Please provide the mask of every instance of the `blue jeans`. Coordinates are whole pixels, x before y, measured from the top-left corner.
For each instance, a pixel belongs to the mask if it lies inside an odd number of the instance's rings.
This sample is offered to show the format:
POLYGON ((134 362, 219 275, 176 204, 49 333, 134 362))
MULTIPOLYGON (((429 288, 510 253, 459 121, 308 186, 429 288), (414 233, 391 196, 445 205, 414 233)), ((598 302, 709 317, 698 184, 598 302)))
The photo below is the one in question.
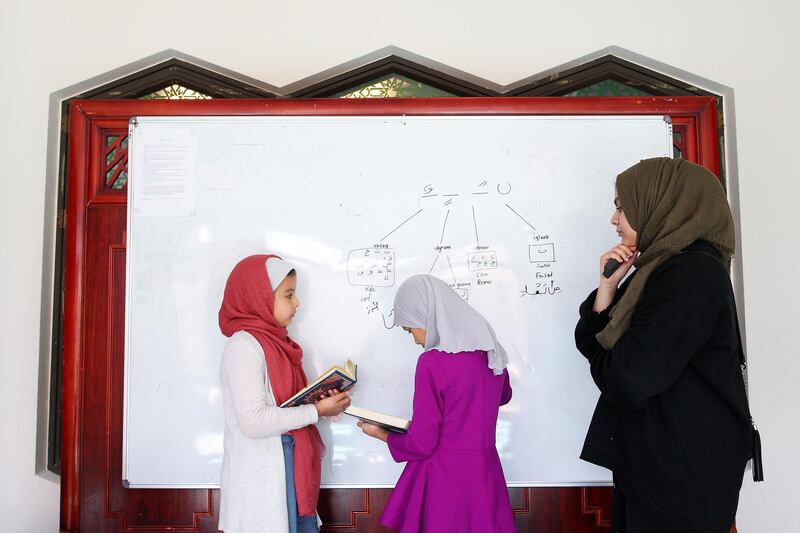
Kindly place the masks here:
POLYGON ((290 533, 319 533, 319 529, 316 516, 299 516, 298 512, 294 479, 294 438, 290 435, 281 435, 282 440, 285 468, 287 505, 290 533))

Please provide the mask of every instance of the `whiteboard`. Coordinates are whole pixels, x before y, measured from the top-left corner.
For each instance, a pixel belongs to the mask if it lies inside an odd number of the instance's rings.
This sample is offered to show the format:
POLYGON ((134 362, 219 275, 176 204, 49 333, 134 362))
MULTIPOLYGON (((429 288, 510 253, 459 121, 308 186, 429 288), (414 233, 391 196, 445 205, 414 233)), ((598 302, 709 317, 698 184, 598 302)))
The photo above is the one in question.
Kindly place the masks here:
MULTIPOLYGON (((445 280, 491 322, 509 355, 513 400, 499 411, 497 446, 508 483, 513 486, 610 484, 610 473, 578 458, 598 393, 572 338, 579 304, 596 285, 598 257, 618 240, 610 224, 615 175, 642 158, 672 155, 672 132, 668 116, 549 116, 347 117, 140 117, 131 121, 128 203, 123 478, 129 487, 217 487, 223 449, 223 419, 218 372, 225 339, 219 331, 216 318, 228 273, 242 257, 273 251, 297 266, 300 307, 289 334, 305 349, 304 365, 309 378, 350 357, 359 364, 359 382, 352 403, 403 417, 411 417, 414 369, 420 350, 400 328, 390 328, 393 294, 402 281, 415 273, 431 273, 445 280)), ((326 449, 323 461, 323 487, 393 487, 404 465, 393 462, 384 443, 362 435, 350 417, 338 423, 319 422, 326 449)))

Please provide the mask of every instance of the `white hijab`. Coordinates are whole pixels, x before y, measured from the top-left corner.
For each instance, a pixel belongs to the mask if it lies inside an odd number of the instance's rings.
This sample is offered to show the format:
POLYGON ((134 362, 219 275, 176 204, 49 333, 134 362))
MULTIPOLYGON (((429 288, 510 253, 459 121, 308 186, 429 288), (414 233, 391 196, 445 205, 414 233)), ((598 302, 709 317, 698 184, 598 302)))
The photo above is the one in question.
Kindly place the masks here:
POLYGON ((274 293, 280 284, 288 275, 293 270, 295 270, 293 266, 279 257, 271 256, 266 261, 266 268, 268 277, 274 293))
POLYGON ((464 301, 441 279, 428 275, 415 275, 403 282, 396 293, 394 301, 394 325, 412 328, 421 328, 426 330, 425 350, 435 349, 452 353, 481 350, 486 351, 488 355, 488 366, 495 375, 501 375, 508 362, 507 353, 497 339, 493 329, 486 319, 464 301))

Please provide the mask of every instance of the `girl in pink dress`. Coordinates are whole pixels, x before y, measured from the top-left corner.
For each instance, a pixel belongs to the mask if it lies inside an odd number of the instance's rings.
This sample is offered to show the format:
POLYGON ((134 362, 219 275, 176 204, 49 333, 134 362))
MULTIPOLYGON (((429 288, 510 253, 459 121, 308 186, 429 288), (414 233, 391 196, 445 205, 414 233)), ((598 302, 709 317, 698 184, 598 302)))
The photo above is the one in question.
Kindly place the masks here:
POLYGON ((406 433, 390 433, 375 425, 359 422, 362 432, 386 442, 395 461, 407 463, 381 517, 381 523, 405 533, 429 532, 488 533, 510 533, 515 531, 514 519, 505 480, 495 442, 495 432, 499 407, 509 402, 511 397, 506 354, 488 322, 464 301, 442 280, 428 275, 418 275, 408 279, 399 288, 394 301, 394 324, 403 327, 425 351, 419 358, 416 369, 412 421, 406 433))

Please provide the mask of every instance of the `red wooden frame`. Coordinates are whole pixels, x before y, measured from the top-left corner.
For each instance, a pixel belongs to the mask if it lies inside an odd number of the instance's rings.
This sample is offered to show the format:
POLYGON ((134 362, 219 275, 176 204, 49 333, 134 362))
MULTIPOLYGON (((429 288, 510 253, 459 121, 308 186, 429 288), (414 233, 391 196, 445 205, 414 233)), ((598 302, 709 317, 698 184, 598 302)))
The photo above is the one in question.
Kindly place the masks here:
MULTIPOLYGON (((521 98, 463 98, 359 100, 344 99, 314 100, 76 101, 70 106, 65 300, 64 317, 61 531, 154 531, 158 530, 215 531, 216 497, 214 492, 195 490, 191 502, 204 502, 203 508, 187 511, 175 490, 150 491, 175 507, 159 508, 158 516, 167 517, 193 511, 191 523, 134 525, 134 517, 126 517, 125 511, 110 509, 112 487, 116 498, 135 498, 115 485, 110 487, 111 453, 111 440, 121 432, 120 405, 113 405, 122 394, 114 389, 122 370, 112 365, 114 344, 112 317, 120 321, 122 315, 112 316, 114 283, 124 284, 124 275, 114 279, 113 253, 124 247, 126 190, 109 190, 105 185, 102 132, 124 130, 130 117, 152 115, 198 116, 265 115, 669 115, 684 133, 685 158, 700 163, 719 175, 719 161, 715 99, 711 97, 521 98), (88 449, 107 450, 108 457, 94 457, 83 453, 88 449), (99 309, 98 301, 108 301, 108 309, 99 309), (109 271, 97 272, 101 261, 109 271), (90 234, 104 242, 91 242, 90 234), (99 258, 102 250, 114 252, 99 258)), ((519 528, 546 527, 539 517, 555 515, 560 528, 575 520, 572 531, 593 531, 608 527, 608 489, 516 489, 512 500, 523 499, 522 507, 515 509, 519 528)), ((357 525, 385 501, 387 491, 363 489, 362 510, 349 510, 350 520, 333 524, 327 531, 380 531, 377 525, 357 525)), ((342 490, 329 492, 327 503, 355 500, 342 490)), ((149 499, 136 492, 140 508, 146 510, 149 499)))

